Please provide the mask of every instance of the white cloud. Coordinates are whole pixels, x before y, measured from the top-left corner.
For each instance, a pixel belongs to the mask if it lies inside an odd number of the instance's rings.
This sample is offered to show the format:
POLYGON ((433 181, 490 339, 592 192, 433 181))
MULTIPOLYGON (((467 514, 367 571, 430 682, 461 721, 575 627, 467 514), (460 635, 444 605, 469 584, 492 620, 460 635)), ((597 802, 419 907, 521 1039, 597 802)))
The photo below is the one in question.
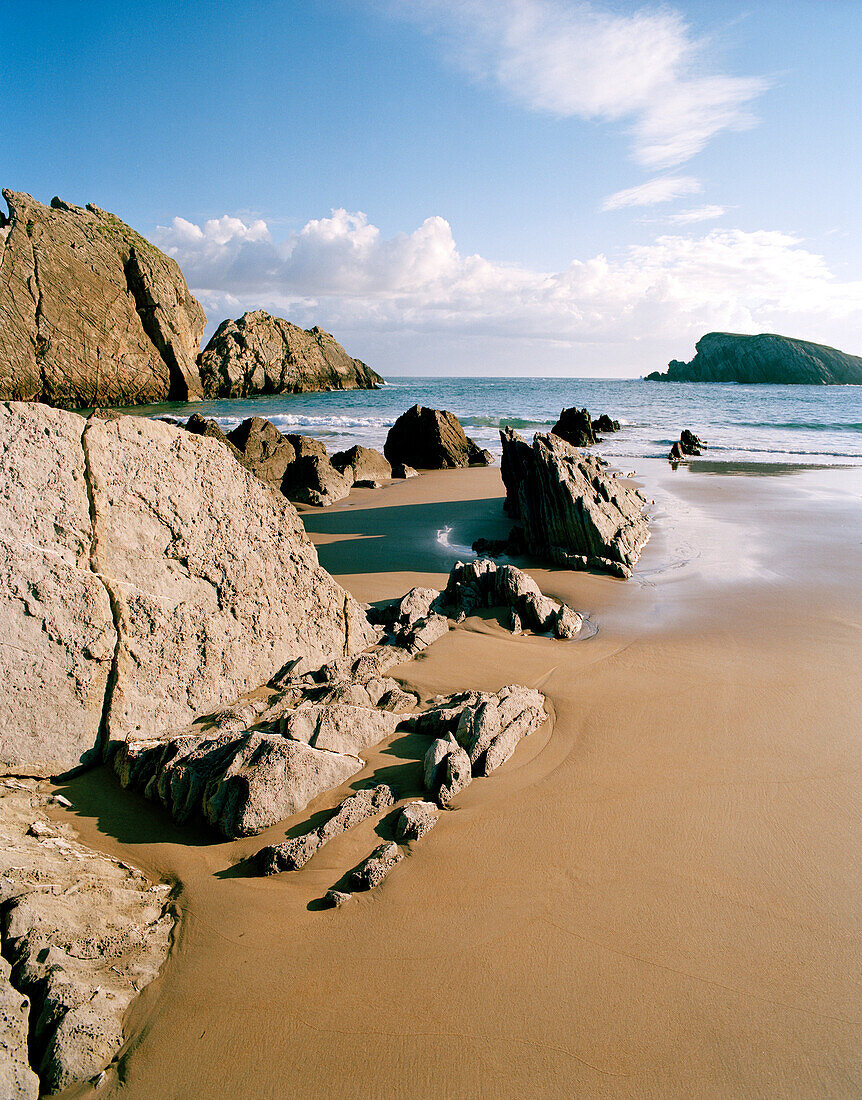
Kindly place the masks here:
POLYGON ((728 212, 724 206, 713 204, 708 204, 699 207, 681 211, 674 214, 666 215, 664 221, 676 225, 687 225, 716 219, 722 217, 728 212))
POLYGON ((660 176, 639 185, 612 194, 603 201, 601 209, 607 211, 630 207, 653 205, 673 200, 687 194, 697 193, 702 190, 700 182, 692 177, 678 177, 660 176))
POLYGON ((545 272, 459 254, 448 223, 441 217, 429 217, 413 232, 386 239, 363 214, 337 210, 329 218, 315 219, 282 243, 274 243, 265 223, 222 218, 199 227, 179 218, 158 233, 156 242, 178 260, 188 281, 216 322, 247 309, 266 308, 307 327, 317 323, 337 334, 350 333, 359 354, 373 344, 379 356, 373 365, 392 371, 386 349, 412 338, 414 348, 452 338, 462 346, 463 362, 446 361, 452 369, 466 367, 470 358, 463 343, 530 346, 537 372, 550 348, 590 349, 590 364, 601 366, 603 349, 617 348, 634 374, 638 369, 638 346, 648 344, 669 358, 712 328, 746 332, 773 331, 834 344, 853 352, 862 315, 862 282, 839 282, 822 257, 806 249, 798 238, 776 231, 713 230, 697 238, 669 234, 616 255, 575 260, 561 272, 545 272))
POLYGON ((407 19, 418 19, 445 36, 448 52, 481 79, 493 81, 524 107, 561 116, 626 124, 632 137, 635 160, 647 168, 664 170, 694 157, 716 133, 749 126, 753 122, 747 105, 769 86, 765 78, 727 75, 711 71, 708 43, 695 37, 682 15, 664 6, 647 7, 624 15, 587 2, 567 3, 562 0, 396 0, 389 6, 407 19))

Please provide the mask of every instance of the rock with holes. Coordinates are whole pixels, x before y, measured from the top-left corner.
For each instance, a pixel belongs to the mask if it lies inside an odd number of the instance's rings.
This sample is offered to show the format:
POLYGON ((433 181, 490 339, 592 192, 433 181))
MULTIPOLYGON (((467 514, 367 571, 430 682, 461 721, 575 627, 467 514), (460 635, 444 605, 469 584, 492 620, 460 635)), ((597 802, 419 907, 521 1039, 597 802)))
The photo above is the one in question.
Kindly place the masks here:
POLYGON ((398 845, 392 842, 387 842, 378 846, 353 872, 351 876, 351 884, 354 889, 369 890, 379 885, 397 863, 403 859, 403 854, 398 845))
POLYGON ((10 978, 11 972, 10 964, 0 957, 0 1096, 16 1100, 38 1100, 39 1090, 39 1079, 30 1067, 28 1060, 28 1034, 30 1007, 29 998, 12 986, 10 978))
POLYGON ((156 421, 124 416, 109 420, 82 417, 34 403, 1 403, 0 408, 0 673, 8 694, 0 713, 0 768, 33 774, 59 774, 92 758, 101 741, 145 737, 181 727, 254 689, 289 663, 295 674, 333 660, 351 661, 376 637, 360 607, 321 567, 294 508, 242 467, 221 443, 156 421))
POLYGON ((428 833, 436 824, 439 817, 439 811, 436 804, 422 801, 415 801, 404 805, 396 824, 396 837, 399 842, 404 843, 420 839, 428 833))
POLYGON ((191 294, 176 263, 115 216, 95 206, 79 207, 54 199, 48 208, 25 193, 3 190, 10 217, 0 216, 0 399, 37 400, 64 407, 123 406, 174 400, 197 400, 203 395, 195 357, 206 320, 202 307, 191 294))

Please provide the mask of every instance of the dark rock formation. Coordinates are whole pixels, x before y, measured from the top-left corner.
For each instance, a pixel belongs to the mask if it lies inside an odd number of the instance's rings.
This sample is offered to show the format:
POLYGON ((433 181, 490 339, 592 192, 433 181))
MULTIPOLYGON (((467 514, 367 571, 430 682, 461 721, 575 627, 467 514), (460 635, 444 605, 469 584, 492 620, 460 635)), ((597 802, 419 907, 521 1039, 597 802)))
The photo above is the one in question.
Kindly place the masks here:
POLYGON ((400 462, 392 465, 392 477, 395 479, 408 479, 418 476, 418 471, 412 467, 400 462))
POLYGON ((673 443, 668 457, 670 462, 684 462, 689 456, 700 456, 703 449, 707 449, 707 444, 686 428, 681 434, 680 440, 673 443))
POLYGON ((0 715, 0 767, 30 774, 59 774, 90 758, 110 740, 155 736, 162 730, 180 727, 262 683, 289 661, 303 660, 307 669, 364 649, 375 637, 360 607, 322 568, 294 508, 248 472, 218 443, 155 421, 133 417, 89 420, 39 404, 0 403, 0 673, 8 694, 0 715))
POLYGON ((236 320, 223 321, 198 359, 203 390, 208 397, 244 397, 257 394, 294 393, 339 389, 376 388, 384 380, 360 360, 351 358, 332 336, 316 327, 306 331, 285 320, 259 310, 246 313, 236 320))
POLYGON ((6 960, 0 959, 0 1095, 4 1098, 36 1097, 40 1087, 27 1062, 39 1073, 43 1091, 52 1093, 97 1075, 115 1058, 124 1043, 123 1024, 125 1013, 140 991, 156 977, 168 953, 174 920, 168 909, 170 886, 152 883, 127 865, 80 845, 69 826, 49 820, 47 810, 56 799, 44 783, 0 780, 0 907, 3 917, 3 951, 6 960))
POLYGON ((355 825, 392 807, 394 803, 394 793, 389 785, 381 784, 375 787, 361 790, 343 800, 329 819, 320 827, 276 845, 270 845, 260 850, 255 857, 255 862, 261 874, 268 875, 300 869, 327 842, 355 825))
POLYGON ((532 447, 509 428, 500 432, 503 445, 501 471, 507 494, 505 507, 523 530, 525 543, 529 552, 566 568, 597 568, 625 577, 629 574, 650 534, 643 512, 644 498, 625 480, 614 476, 605 463, 596 456, 580 453, 555 434, 536 434, 532 447))
POLYGON ((596 440, 590 415, 586 408, 580 409, 574 408, 563 409, 557 422, 550 431, 575 447, 582 448, 595 444, 596 440))
POLYGON ((608 414, 602 414, 591 422, 594 432, 611 433, 620 431, 620 421, 612 419, 608 414))
POLYGON ((384 448, 384 454, 392 465, 399 463, 423 469, 444 469, 490 464, 493 460, 489 453, 466 436, 459 421, 451 412, 423 407, 416 405, 400 416, 390 430, 384 448))
POLYGON ((823 345, 772 334, 748 335, 715 332, 704 335, 696 344, 696 356, 688 363, 672 360, 666 373, 654 372, 646 377, 648 381, 695 382, 794 384, 862 384, 862 357, 851 355, 823 345))
POLYGON ((298 458, 286 468, 281 487, 283 493, 290 501, 322 507, 336 502, 348 496, 353 483, 351 477, 340 473, 331 463, 328 456, 306 455, 298 458))
POLYGON ((85 209, 54 199, 48 208, 25 193, 3 190, 11 217, 0 229, 0 398, 36 401, 73 408, 98 405, 126 405, 201 398, 202 391, 195 359, 205 324, 205 313, 191 294, 177 264, 116 217, 90 204, 85 209))

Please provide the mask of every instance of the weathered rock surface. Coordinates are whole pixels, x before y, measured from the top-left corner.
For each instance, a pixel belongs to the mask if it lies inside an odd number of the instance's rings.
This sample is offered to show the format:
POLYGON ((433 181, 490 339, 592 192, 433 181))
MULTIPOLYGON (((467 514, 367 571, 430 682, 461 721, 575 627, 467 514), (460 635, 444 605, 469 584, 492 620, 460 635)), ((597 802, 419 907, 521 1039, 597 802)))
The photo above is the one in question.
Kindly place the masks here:
POLYGON ((434 801, 442 808, 447 808, 455 796, 468 786, 472 779, 471 762, 469 756, 452 735, 435 740, 427 751, 424 760, 424 781, 426 790, 434 801))
POLYGON ((29 1066, 28 1035, 30 1008, 29 998, 15 989, 10 980, 11 966, 5 959, 0 958, 0 1096, 13 1100, 37 1100, 39 1092, 39 1079, 29 1066))
POLYGON ((773 334, 748 335, 715 332, 704 335, 696 344, 696 354, 690 362, 670 361, 667 373, 654 372, 647 376, 647 380, 678 382, 711 382, 753 384, 862 384, 862 357, 848 354, 827 346, 773 334))
POLYGON ((523 530, 524 542, 530 553, 569 568, 598 568, 623 576, 628 576, 649 536, 648 523, 643 513, 644 501, 639 492, 624 479, 616 477, 599 457, 579 452, 553 433, 535 435, 532 447, 509 428, 500 432, 503 446, 501 471, 507 494, 505 508, 523 530))
POLYGON ((94 206, 78 207, 54 199, 48 208, 25 193, 3 190, 10 213, 8 222, 0 217, 0 399, 33 400, 61 406, 128 405, 173 400, 195 400, 203 395, 195 359, 205 324, 205 313, 191 294, 177 264, 116 217, 94 206))
POLYGON ((439 816, 438 807, 433 803, 421 801, 407 803, 403 808, 396 824, 396 837, 399 842, 404 843, 420 839, 428 833, 437 823, 439 816))
POLYGON ((364 766, 359 757, 316 748, 282 735, 253 730, 219 733, 214 736, 191 732, 155 740, 121 743, 113 760, 121 785, 142 791, 148 798, 160 800, 179 823, 185 823, 199 812, 213 828, 230 838, 250 836, 305 808, 314 797, 341 784, 364 766))
POLYGON ((355 889, 371 889, 379 885, 397 863, 403 859, 403 854, 398 845, 392 842, 387 842, 378 846, 353 872, 351 878, 351 883, 355 889))
POLYGON ((389 431, 383 452, 391 465, 402 464, 424 469, 443 469, 490 464, 493 460, 489 453, 466 436, 458 419, 450 412, 416 405, 400 416, 389 431))
POLYGON ((331 457, 331 463, 341 474, 347 477, 354 483, 365 481, 384 481, 393 477, 392 468, 386 458, 378 451, 372 448, 356 445, 344 451, 335 453, 331 457))
MULTIPOLYGON (((174 921, 168 910, 169 886, 152 884, 131 867, 89 850, 74 840, 68 826, 55 826, 44 813, 52 797, 34 782, 6 781, 0 784, 0 910, 3 920, 3 953, 11 966, 12 993, 5 964, 0 971, 0 1004, 19 1014, 26 996, 30 998, 30 1057, 46 1092, 55 1091, 98 1074, 117 1053, 123 1042, 123 1015, 136 996, 156 976, 168 952, 174 921)), ((22 1065, 20 1047, 5 1043, 5 1058, 0 1052, 0 1081, 4 1085, 3 1097, 36 1096, 32 1078, 22 1065), (17 1092, 8 1088, 10 1073, 21 1083, 17 1092)), ((20 1034, 22 1022, 1 1009, 0 1024, 20 1034)))
POLYGON ((521 739, 533 733, 547 718, 544 708, 544 696, 535 690, 516 685, 503 688, 494 695, 483 695, 477 705, 463 708, 455 734, 455 739, 465 750, 469 757, 473 774, 487 776, 511 756, 521 739))
POLYGON ((378 743, 393 733, 400 719, 396 714, 371 707, 350 705, 336 702, 304 705, 290 712, 281 720, 278 730, 283 736, 302 741, 316 748, 355 756, 365 749, 378 743))
POLYGON ((360 360, 351 358, 332 336, 316 327, 306 331, 285 320, 258 310, 222 322, 199 357, 200 376, 204 392, 208 397, 245 397, 257 394, 293 393, 336 389, 375 388, 384 380, 360 360))
POLYGON ((581 409, 573 408, 563 409, 557 422, 551 429, 552 433, 558 436, 575 447, 582 448, 595 444, 596 440, 590 415, 586 408, 581 409))
POLYGON ((571 638, 579 632, 583 622, 581 616, 571 608, 543 595, 535 581, 525 572, 510 564, 499 565, 491 559, 479 559, 466 563, 458 562, 451 571, 447 587, 440 597, 439 605, 455 616, 471 614, 479 608, 500 606, 510 608, 513 614, 508 623, 514 633, 520 633, 523 627, 539 632, 554 631, 558 638, 571 638))
POLYGON ((351 478, 345 476, 333 467, 328 456, 308 455, 296 459, 286 470, 282 483, 282 493, 292 501, 318 506, 328 506, 348 496, 353 483, 351 478))
POLYGON ((0 770, 57 775, 93 757, 100 745, 177 728, 258 686, 291 661, 295 672, 362 651, 375 637, 360 607, 323 571, 294 509, 241 467, 221 444, 154 421, 130 417, 87 420, 40 404, 0 404, 0 670, 8 698, 0 713, 0 770))
POLYGON ((380 784, 375 787, 361 790, 343 800, 329 819, 320 827, 276 845, 270 845, 260 850, 255 857, 255 862, 262 875, 267 875, 299 869, 327 842, 363 821, 375 816, 394 806, 395 796, 392 788, 385 784, 380 784))
POLYGON ((293 464, 297 457, 296 449, 287 437, 280 432, 270 421, 259 417, 251 417, 243 421, 225 437, 225 441, 234 446, 243 465, 263 481, 281 490, 287 468, 293 464))

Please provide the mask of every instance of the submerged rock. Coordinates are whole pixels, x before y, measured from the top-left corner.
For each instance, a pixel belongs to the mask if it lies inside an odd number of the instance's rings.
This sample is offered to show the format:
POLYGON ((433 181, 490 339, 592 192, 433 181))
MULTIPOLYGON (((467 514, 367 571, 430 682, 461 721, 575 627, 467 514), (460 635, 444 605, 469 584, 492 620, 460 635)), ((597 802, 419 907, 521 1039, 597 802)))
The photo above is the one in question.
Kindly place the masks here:
POLYGON ((579 452, 553 433, 535 435, 532 447, 509 428, 500 432, 503 446, 501 471, 507 492, 505 508, 523 530, 525 543, 530 553, 567 568, 598 568, 624 577, 629 576, 649 536, 643 497, 626 480, 615 476, 599 457, 579 452))
POLYGON ((200 378, 207 397, 245 397, 257 394, 293 393, 340 389, 375 388, 383 383, 383 379, 361 361, 351 358, 332 336, 317 327, 305 331, 282 318, 274 317, 260 309, 222 322, 199 357, 200 378))
POLYGON ((423 407, 416 405, 398 418, 388 433, 383 453, 391 464, 405 464, 422 469, 443 469, 490 464, 493 460, 490 454, 466 436, 459 421, 451 412, 423 407))
POLYGON ((3 190, 10 213, 8 222, 0 216, 0 399, 38 401, 69 408, 195 400, 203 394, 195 360, 206 320, 203 309, 191 294, 177 264, 115 216, 91 204, 81 208, 55 198, 49 208, 25 193, 3 190))

